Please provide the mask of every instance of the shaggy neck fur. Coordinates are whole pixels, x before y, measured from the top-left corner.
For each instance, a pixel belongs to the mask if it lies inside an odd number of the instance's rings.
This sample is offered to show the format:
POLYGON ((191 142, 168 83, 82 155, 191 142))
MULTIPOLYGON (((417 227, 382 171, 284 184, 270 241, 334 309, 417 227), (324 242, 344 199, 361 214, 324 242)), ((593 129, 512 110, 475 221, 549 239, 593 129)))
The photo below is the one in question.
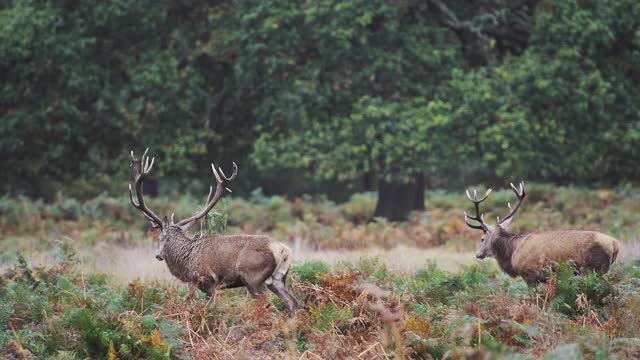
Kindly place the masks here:
POLYGON ((191 264, 195 263, 194 259, 201 242, 197 240, 193 240, 189 238, 177 227, 170 226, 168 230, 168 238, 164 248, 165 260, 171 273, 179 279, 185 282, 190 282, 194 275, 190 265, 191 264))
POLYGON ((526 234, 518 234, 512 233, 502 228, 498 227, 498 233, 495 237, 492 243, 492 249, 494 256, 500 267, 504 272, 513 277, 518 276, 513 266, 511 261, 514 250, 516 249, 520 239, 526 236, 526 234))

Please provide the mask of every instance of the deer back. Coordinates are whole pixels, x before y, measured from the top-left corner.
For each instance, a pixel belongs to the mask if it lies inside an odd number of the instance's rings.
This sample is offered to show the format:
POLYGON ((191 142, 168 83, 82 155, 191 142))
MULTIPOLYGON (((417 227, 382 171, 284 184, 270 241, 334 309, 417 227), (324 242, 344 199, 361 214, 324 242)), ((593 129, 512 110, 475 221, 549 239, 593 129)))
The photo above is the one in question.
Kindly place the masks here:
POLYGON ((253 235, 209 235, 197 240, 199 243, 198 250, 194 253, 192 263, 192 269, 200 274, 207 274, 214 273, 218 278, 225 279, 232 279, 238 276, 238 271, 246 271, 250 269, 270 269, 271 272, 277 267, 277 261, 272 248, 277 243, 267 236, 253 235))
POLYGON ((603 268, 608 268, 615 259, 619 249, 619 241, 609 236, 595 231, 569 231, 554 231, 526 234, 520 238, 515 246, 511 260, 511 264, 515 271, 519 273, 541 269, 551 263, 573 261, 578 267, 603 268))

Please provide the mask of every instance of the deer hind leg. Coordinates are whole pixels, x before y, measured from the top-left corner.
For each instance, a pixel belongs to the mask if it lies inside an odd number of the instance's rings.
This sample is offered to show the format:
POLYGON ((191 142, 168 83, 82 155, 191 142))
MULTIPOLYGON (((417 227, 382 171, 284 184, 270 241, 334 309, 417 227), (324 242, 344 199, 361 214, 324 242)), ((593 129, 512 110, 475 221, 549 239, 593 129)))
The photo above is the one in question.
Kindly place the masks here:
POLYGON ((607 273, 612 262, 611 258, 605 249, 599 244, 594 244, 587 252, 585 263, 585 267, 589 270, 593 270, 601 274, 607 273))
POLYGON ((286 286, 288 271, 287 269, 287 271, 284 275, 281 282, 282 282, 283 287, 282 287, 284 292, 287 294, 292 301, 294 305, 294 309, 297 307, 296 300, 292 293, 286 286))
POLYGON ((249 281, 245 283, 248 290, 252 298, 257 299, 261 297, 263 295, 264 291, 264 285, 262 282, 256 281, 249 281))
POLYGON ((267 285, 268 289, 278 296, 285 305, 289 311, 290 317, 294 317, 296 309, 296 304, 295 300, 291 294, 287 290, 283 283, 280 281, 274 281, 267 285))
POLYGON ((291 317, 294 317, 297 305, 295 298, 286 286, 286 278, 288 274, 289 263, 283 263, 277 268, 272 275, 266 282, 268 289, 277 295, 283 302, 287 308, 291 317))

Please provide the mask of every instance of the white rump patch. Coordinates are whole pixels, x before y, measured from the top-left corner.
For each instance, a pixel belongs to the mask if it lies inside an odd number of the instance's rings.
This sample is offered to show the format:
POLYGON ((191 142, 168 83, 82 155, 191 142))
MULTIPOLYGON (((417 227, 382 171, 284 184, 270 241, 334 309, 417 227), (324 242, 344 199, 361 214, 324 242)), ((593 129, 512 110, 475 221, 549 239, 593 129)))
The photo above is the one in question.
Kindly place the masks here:
POLYGON ((273 281, 281 281, 285 275, 287 273, 292 262, 292 252, 290 248, 283 244, 278 242, 273 242, 268 245, 273 254, 276 263, 276 267, 274 271, 271 276, 265 280, 265 284, 269 285, 273 283, 273 281))

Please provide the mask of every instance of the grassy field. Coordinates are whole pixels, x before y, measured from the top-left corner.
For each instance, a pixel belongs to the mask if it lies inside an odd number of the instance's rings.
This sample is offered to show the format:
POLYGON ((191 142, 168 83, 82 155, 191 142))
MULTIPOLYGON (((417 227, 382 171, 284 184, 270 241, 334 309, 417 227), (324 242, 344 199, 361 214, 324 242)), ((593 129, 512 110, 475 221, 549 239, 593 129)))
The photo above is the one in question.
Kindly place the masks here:
MULTIPOLYGON (((591 229, 611 234, 623 241, 619 259, 609 274, 576 276, 571 268, 563 265, 548 282, 534 289, 499 272, 493 260, 477 263, 472 257, 480 235, 465 226, 460 213, 471 205, 463 195, 437 191, 427 194, 427 211, 414 214, 407 223, 367 222, 376 200, 371 194, 358 194, 345 204, 335 204, 323 199, 301 198, 290 201, 254 193, 249 199, 230 199, 203 225, 202 232, 220 231, 268 234, 292 246, 297 260, 289 280, 300 306, 296 319, 289 320, 275 295, 253 301, 243 289, 222 291, 211 299, 170 277, 165 264, 153 259, 153 234, 146 233, 146 224, 124 197, 116 199, 102 196, 85 203, 60 196, 55 203, 45 204, 21 198, 0 198, 0 268, 0 358, 82 358, 339 359, 343 358, 386 359, 538 358, 599 359, 640 357, 640 247, 637 236, 640 225, 640 194, 630 186, 600 191, 534 184, 528 187, 528 198, 513 224, 514 230, 591 229)), ((154 198, 150 206, 159 213, 188 215, 204 201, 185 197, 175 200, 154 198)), ((501 190, 487 203, 488 218, 504 214, 513 194, 501 190)))

